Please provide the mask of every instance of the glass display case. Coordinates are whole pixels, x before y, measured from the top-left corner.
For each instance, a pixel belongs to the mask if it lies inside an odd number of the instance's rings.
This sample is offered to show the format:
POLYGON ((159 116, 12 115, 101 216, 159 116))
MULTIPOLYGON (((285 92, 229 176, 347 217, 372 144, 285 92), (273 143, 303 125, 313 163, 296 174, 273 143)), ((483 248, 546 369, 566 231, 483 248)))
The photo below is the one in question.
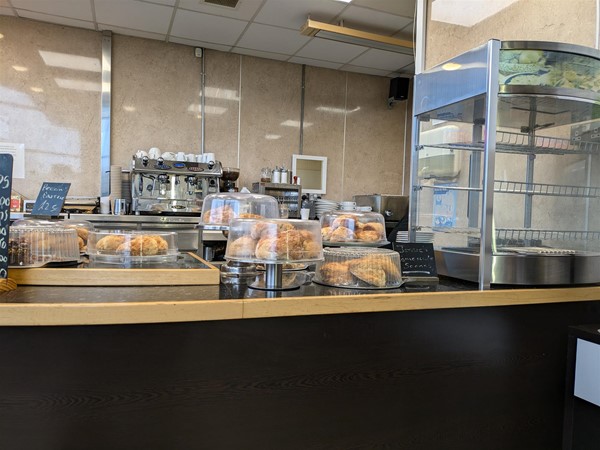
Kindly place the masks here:
POLYGON ((417 230, 433 231, 438 273, 478 283, 481 290, 493 284, 528 285, 588 284, 600 282, 600 168, 600 52, 586 47, 546 42, 503 42, 493 40, 416 76, 415 81, 409 239, 414 242, 417 230))

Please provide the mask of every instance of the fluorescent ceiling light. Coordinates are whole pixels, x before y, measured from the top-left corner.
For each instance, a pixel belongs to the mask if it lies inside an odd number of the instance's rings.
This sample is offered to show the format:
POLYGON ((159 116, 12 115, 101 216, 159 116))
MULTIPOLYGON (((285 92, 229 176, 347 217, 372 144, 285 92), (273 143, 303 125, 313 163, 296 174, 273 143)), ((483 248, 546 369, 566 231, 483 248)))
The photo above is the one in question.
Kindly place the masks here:
POLYGON ((13 65, 12 67, 15 71, 20 72, 24 72, 28 71, 28 68, 23 66, 13 65))
POLYGON ((343 114, 348 114, 359 111, 360 110, 360 106, 353 108, 355 109, 348 110, 344 108, 331 107, 325 106, 320 106, 316 108, 317 111, 324 112, 343 114))
MULTIPOLYGON (((279 124, 282 126, 286 126, 291 127, 300 128, 301 123, 299 122, 301 121, 293 120, 289 120, 289 119, 279 124)), ((313 123, 309 122, 303 122, 302 125, 305 127, 309 127, 313 125, 313 123)))
POLYGON ((268 134, 264 137, 268 140, 276 140, 281 138, 283 136, 279 135, 273 134, 268 134))
POLYGON ((484 1, 478 0, 433 0, 431 8, 431 21, 443 22, 467 27, 471 27, 491 16, 492 16, 519 0, 488 0, 484 1))
MULTIPOLYGON (((215 106, 205 106, 205 113, 208 114, 216 115, 220 115, 224 114, 227 110, 227 108, 215 106)), ((201 105, 199 104, 191 104, 188 108, 188 112, 196 113, 200 113, 201 111, 201 105)))
POLYGON ((301 34, 308 36, 312 36, 327 39, 373 48, 411 55, 414 53, 412 42, 387 36, 361 31, 342 26, 338 26, 309 19, 300 29, 301 34))

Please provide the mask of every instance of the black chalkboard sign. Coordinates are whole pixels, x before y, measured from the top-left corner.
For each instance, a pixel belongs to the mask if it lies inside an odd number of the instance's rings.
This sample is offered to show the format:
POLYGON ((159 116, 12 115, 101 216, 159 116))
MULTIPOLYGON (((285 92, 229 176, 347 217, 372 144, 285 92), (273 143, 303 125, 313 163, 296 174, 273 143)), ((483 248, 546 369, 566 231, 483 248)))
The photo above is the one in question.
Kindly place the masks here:
POLYGON ((396 243, 394 247, 400 254, 401 271, 403 277, 437 277, 434 249, 432 243, 396 243))
POLYGON ((70 183, 60 183, 44 182, 39 192, 32 210, 31 214, 39 216, 57 216, 60 214, 70 187, 70 183))
POLYGON ((11 188, 12 180, 13 156, 9 154, 0 154, 0 278, 8 278, 8 247, 9 235, 10 213, 11 188))

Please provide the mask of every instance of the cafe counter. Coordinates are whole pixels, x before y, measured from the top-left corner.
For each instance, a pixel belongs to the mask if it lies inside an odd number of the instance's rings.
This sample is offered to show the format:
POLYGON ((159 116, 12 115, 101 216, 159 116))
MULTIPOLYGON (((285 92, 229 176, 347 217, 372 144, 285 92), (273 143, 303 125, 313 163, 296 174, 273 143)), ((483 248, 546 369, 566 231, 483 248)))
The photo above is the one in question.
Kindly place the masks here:
POLYGON ((600 287, 476 290, 473 286, 442 279, 438 286, 388 291, 348 291, 309 284, 297 290, 278 293, 242 289, 237 286, 68 287, 22 286, 0 296, 0 448, 57 450, 154 449, 364 449, 385 448, 486 450, 501 449, 555 450, 561 449, 568 334, 569 325, 600 323, 600 287))

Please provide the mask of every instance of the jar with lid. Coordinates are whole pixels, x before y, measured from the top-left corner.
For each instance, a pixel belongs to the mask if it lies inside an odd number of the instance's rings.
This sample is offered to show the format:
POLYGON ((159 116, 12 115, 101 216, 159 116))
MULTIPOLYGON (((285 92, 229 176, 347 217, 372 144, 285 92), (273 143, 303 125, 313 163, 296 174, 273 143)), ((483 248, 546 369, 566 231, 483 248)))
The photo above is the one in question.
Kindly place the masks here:
POLYGON ((269 167, 265 167, 261 169, 261 182, 271 182, 271 170, 269 167))
POLYGON ((272 173, 272 182, 275 183, 281 183, 281 169, 277 166, 276 166, 272 173))
POLYGON ((283 166, 281 170, 281 183, 288 184, 289 182, 289 173, 287 169, 283 166))

